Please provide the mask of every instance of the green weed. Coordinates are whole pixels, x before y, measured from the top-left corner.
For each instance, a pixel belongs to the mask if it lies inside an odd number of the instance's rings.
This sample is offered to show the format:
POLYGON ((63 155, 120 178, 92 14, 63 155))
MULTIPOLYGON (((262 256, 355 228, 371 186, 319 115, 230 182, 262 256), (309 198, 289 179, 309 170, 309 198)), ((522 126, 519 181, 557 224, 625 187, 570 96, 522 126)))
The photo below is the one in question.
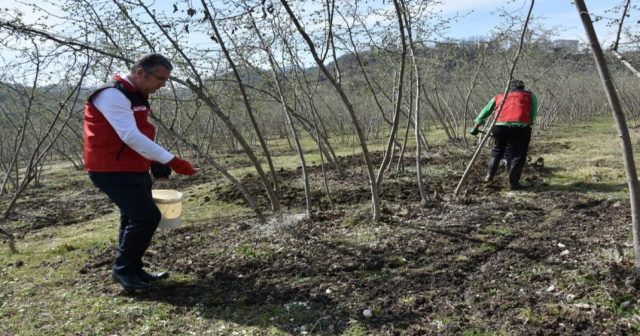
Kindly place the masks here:
POLYGON ((495 243, 488 241, 484 241, 486 242, 483 242, 479 249, 480 254, 481 253, 488 252, 494 252, 498 251, 498 247, 495 243))
POLYGON ((482 232, 487 234, 496 235, 509 235, 513 233, 513 229, 511 227, 507 226, 490 226, 492 227, 487 227, 482 229, 482 232))

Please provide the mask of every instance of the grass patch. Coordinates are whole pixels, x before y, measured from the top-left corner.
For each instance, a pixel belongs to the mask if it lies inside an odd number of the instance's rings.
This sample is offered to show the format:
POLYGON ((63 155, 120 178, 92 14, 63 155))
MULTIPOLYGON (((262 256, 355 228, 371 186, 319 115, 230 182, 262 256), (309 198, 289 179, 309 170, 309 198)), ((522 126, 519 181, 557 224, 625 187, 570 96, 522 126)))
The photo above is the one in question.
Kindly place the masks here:
POLYGON ((495 252, 499 249, 498 245, 494 243, 489 241, 484 241, 486 242, 483 242, 479 249, 480 254, 481 253, 488 252, 495 252))
MULTIPOLYGON (((31 218, 21 212, 2 228, 15 231, 17 253, 12 253, 5 243, 0 250, 0 334, 19 335, 47 334, 144 335, 188 334, 239 335, 364 335, 385 333, 495 335, 554 332, 553 327, 567 334, 580 334, 570 324, 583 323, 594 333, 631 334, 637 329, 637 294, 620 283, 626 269, 633 269, 631 249, 624 247, 624 257, 617 256, 609 243, 632 241, 626 208, 620 205, 601 219, 597 211, 608 210, 609 202, 593 202, 601 207, 593 210, 587 207, 594 198, 627 201, 625 177, 619 173, 615 130, 609 118, 557 130, 557 136, 534 137, 532 144, 550 171, 541 173, 540 192, 469 191, 467 204, 452 202, 449 194, 439 192, 440 185, 429 182, 430 194, 439 191, 425 207, 409 193, 394 201, 386 200, 383 223, 370 221, 370 203, 340 205, 346 211, 323 211, 319 220, 300 219, 280 226, 258 225, 242 200, 226 202, 213 197, 220 180, 184 183, 183 224, 177 229, 159 231, 153 241, 155 255, 147 256, 154 267, 171 269, 172 276, 143 293, 129 296, 107 278, 114 251, 119 217, 115 207, 94 198, 73 209, 73 223, 65 223, 61 216, 74 202, 55 203, 92 197, 86 175, 52 172, 55 182, 44 186, 20 204, 37 205, 31 218), (86 265, 105 260, 107 264, 79 273, 86 265), (555 320, 568 321, 564 327, 546 325, 555 320), (570 253, 563 256, 557 242, 565 244, 570 253), (363 316, 363 309, 371 309, 373 317, 363 316)), ((440 166, 425 166, 429 178, 448 176, 443 185, 460 178, 464 148, 450 152, 431 153, 440 166)), ((282 138, 275 159, 277 169, 297 168, 298 160, 282 138)), ((226 158, 235 177, 254 170, 239 156, 226 158)), ((358 154, 354 148, 340 148, 339 154, 358 154)), ((312 149, 307 158, 311 165, 319 160, 312 149)), ((406 180, 390 180, 384 189, 390 194, 392 185, 406 180)), ((406 176, 412 176, 413 165, 406 165, 406 176)), ((364 176, 359 166, 349 173, 364 176)), ((298 207, 285 210, 300 214, 298 207)), ((356 184, 345 189, 361 190, 356 184)), ((345 185, 352 181, 333 181, 345 185)))
POLYGON ((492 235, 509 235, 513 233, 513 228, 508 226, 491 226, 482 229, 481 232, 492 235))
MULTIPOLYGON (((615 198, 624 197, 626 191, 626 178, 623 168, 623 163, 617 129, 611 116, 603 116, 573 128, 562 127, 562 135, 548 136, 543 138, 533 137, 531 144, 532 151, 540 152, 539 156, 544 157, 545 167, 552 167, 553 175, 546 179, 548 186, 540 187, 544 190, 555 190, 612 194, 615 198)), ((635 129, 630 129, 630 135, 632 143, 638 142, 640 133, 635 129)), ((640 164, 640 159, 635 155, 636 165, 640 164)), ((552 128, 560 130, 561 126, 556 126, 552 128)))

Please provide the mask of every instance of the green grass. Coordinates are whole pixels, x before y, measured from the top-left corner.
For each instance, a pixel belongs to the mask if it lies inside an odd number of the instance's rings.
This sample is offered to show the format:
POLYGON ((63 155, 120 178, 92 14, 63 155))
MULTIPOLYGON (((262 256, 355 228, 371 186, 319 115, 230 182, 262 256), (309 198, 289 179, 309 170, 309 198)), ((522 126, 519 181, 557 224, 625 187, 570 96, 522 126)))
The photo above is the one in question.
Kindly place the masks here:
POLYGON ((512 233, 513 233, 513 229, 511 227, 507 226, 494 226, 490 227, 482 228, 481 232, 488 234, 495 235, 495 234, 500 235, 508 235, 512 233))
MULTIPOLYGON (((553 135, 542 138, 534 136, 530 147, 542 150, 546 148, 560 148, 544 155, 545 167, 553 167, 554 173, 552 177, 548 179, 549 186, 541 189, 551 190, 574 191, 590 193, 602 193, 607 194, 616 199, 628 199, 628 192, 623 164, 621 149, 618 132, 611 116, 605 116, 587 122, 577 123, 575 127, 561 126, 556 126, 548 132, 553 135)), ((639 129, 629 129, 631 142, 636 143, 640 137, 639 129)), ((635 163, 637 167, 640 163, 640 158, 635 154, 635 163)))
MULTIPOLYGON (((80 212, 78 224, 43 228, 29 232, 15 241, 16 254, 4 243, 0 248, 0 334, 29 335, 35 330, 42 334, 149 335, 177 334, 252 335, 284 335, 295 334, 321 327, 327 330, 328 326, 322 324, 326 308, 304 299, 282 305, 247 306, 237 305, 234 311, 220 309, 221 296, 204 292, 191 305, 177 306, 166 302, 138 299, 134 297, 97 292, 77 273, 89 260, 89 251, 104 250, 114 244, 116 236, 117 211, 88 221, 81 220, 94 210, 90 203, 80 212), (275 325, 292 324, 294 329, 286 331, 275 325)), ((556 190, 598 195, 614 199, 629 199, 616 130, 609 116, 575 126, 557 127, 546 137, 533 137, 532 148, 559 148, 543 155, 546 167, 552 167, 555 173, 544 177, 543 190, 556 190), (561 151, 558 144, 570 147, 561 151)), ((253 216, 253 211, 241 205, 212 201, 205 202, 196 195, 210 194, 214 188, 209 184, 186 189, 183 207, 183 228, 196 228, 205 223, 253 216)), ((325 242, 346 248, 374 244, 393 231, 393 227, 370 222, 365 215, 369 209, 361 207, 349 211, 340 224, 348 233, 325 238, 325 242)), ((213 253, 254 260, 285 254, 298 247, 287 246, 267 240, 258 244, 245 241, 228 250, 212 250, 213 253)), ((584 274, 577 273, 558 285, 567 288, 577 283, 603 289, 601 297, 591 297, 592 303, 621 316, 631 316, 639 311, 620 307, 628 296, 608 297, 603 285, 584 274)), ((516 234, 510 225, 492 225, 479 229, 476 236, 484 242, 476 250, 489 254, 495 253, 501 245, 498 239, 516 234)), ((42 193, 55 192, 56 197, 64 198, 78 192, 66 188, 70 183, 87 182, 84 174, 70 174, 64 179, 43 186, 42 193)), ((567 308, 549 304, 545 312, 524 308, 517 319, 531 323, 567 313, 567 308)), ((274 160, 277 169, 292 169, 300 165, 295 152, 290 151, 281 138, 274 160)), ((387 269, 354 272, 354 276, 380 283, 388 281, 397 275, 387 269)), ((342 335, 367 335, 369 326, 365 320, 354 320, 342 330, 342 335)), ((239 155, 227 158, 235 177, 254 170, 239 155)), ((430 323, 439 327, 456 322, 455 316, 429 316, 430 323)), ((308 164, 320 162, 312 143, 307 139, 302 143, 309 152, 306 157, 308 164)), ((403 255, 391 254, 384 259, 401 269, 409 264, 403 255)), ((192 239, 225 239, 219 231, 209 231, 192 239)), ((310 276, 282 280, 303 284, 323 281, 310 276)), ((496 335, 482 329, 460 330, 463 335, 496 335)), ((177 285, 195 280, 175 273, 170 281, 177 285)), ((471 261, 472 257, 455 252, 451 260, 463 263, 471 261)), ((338 155, 349 155, 360 152, 355 147, 338 148, 338 155)), ((546 266, 541 265, 540 270, 521 271, 522 278, 539 275, 546 266)), ((427 260, 440 258, 439 251, 427 250, 422 253, 427 260)), ((416 295, 396 298, 403 304, 410 305, 416 301, 416 295)), ((34 223, 7 223, 6 230, 26 227, 34 223)), ((431 143, 443 139, 437 132, 426 132, 431 143)), ((601 249, 596 256, 601 259, 612 260, 611 256, 601 249)), ((529 238, 548 237, 548 233, 531 232, 529 238)), ((551 219, 561 217, 560 209, 546 215, 551 219)), ((638 142, 637 130, 632 130, 632 143, 638 142)), ((381 141, 371 146, 370 150, 382 149, 381 141)), ((445 175, 453 173, 448 170, 432 173, 445 175)), ((429 270, 435 275, 442 271, 434 268, 429 270)), ((94 275, 109 281, 104 273, 94 275)), ((463 277, 467 273, 460 268, 459 272, 463 277)), ((374 316, 380 312, 373 306, 374 316)), ((571 237, 559 237, 568 242, 571 237)), ((427 262, 425 268, 434 267, 427 262)), ((520 194, 512 197, 528 197, 520 194)))
POLYGON ((495 252, 498 250, 498 246, 494 243, 489 241, 484 241, 486 242, 483 242, 479 249, 479 252, 483 253, 486 252, 495 252))

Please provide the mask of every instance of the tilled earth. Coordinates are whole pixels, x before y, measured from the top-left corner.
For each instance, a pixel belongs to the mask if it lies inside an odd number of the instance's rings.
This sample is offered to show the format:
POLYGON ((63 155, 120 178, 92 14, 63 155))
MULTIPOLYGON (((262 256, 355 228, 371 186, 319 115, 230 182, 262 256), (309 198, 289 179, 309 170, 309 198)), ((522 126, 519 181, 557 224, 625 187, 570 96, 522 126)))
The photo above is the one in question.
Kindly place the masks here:
MULTIPOLYGON (((493 184, 483 185, 486 157, 481 157, 458 197, 453 194, 471 154, 444 146, 433 148, 423 160, 427 204, 422 205, 414 173, 395 172, 396 161, 381 186, 382 222, 372 222, 368 181, 361 156, 341 157, 342 177, 334 169, 325 169, 332 198, 326 196, 321 167, 309 167, 315 211, 310 218, 303 216, 305 202, 301 171, 278 171, 285 214, 271 215, 265 225, 252 218, 212 218, 182 225, 174 230, 159 230, 145 259, 148 269, 169 270, 174 276, 169 280, 154 284, 150 290, 135 294, 138 299, 171 303, 175 308, 174 314, 197 308, 204 318, 225 319, 248 325, 273 326, 290 333, 343 334, 359 323, 363 333, 379 335, 629 335, 638 333, 637 292, 627 278, 634 270, 629 202, 600 198, 547 185, 544 179, 554 173, 553 167, 544 167, 535 150, 524 174, 533 187, 525 192, 509 192, 504 171, 493 184), (283 308, 290 314, 299 311, 295 319, 260 320, 243 317, 244 312, 283 308)), ((188 198, 198 204, 211 201, 248 204, 230 184, 219 182, 203 189, 215 173, 205 166, 195 179, 173 178, 163 186, 189 191, 188 198)), ((127 295, 118 286, 106 280, 115 252, 114 244, 110 249, 88 251, 93 260, 78 271, 80 280, 92 283, 97 292, 127 295)), ((57 215, 55 210, 43 215, 45 225, 71 225, 115 209, 95 187, 78 195, 98 206, 96 211, 83 217, 57 215)), ((266 213, 270 205, 258 178, 249 176, 242 181, 266 213)), ((59 203, 60 213, 74 213, 74 199, 67 199, 59 203)), ((404 158, 404 165, 415 171, 415 159, 404 158)), ((382 158, 378 152, 373 155, 377 168, 382 158)))

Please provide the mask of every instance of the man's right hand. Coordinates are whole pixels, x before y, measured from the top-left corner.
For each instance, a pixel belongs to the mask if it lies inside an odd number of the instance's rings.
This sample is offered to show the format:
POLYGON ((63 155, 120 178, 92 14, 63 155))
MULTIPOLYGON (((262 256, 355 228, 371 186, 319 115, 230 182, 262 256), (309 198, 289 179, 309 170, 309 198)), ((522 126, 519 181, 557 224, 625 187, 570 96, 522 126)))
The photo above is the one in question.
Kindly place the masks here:
POLYGON ((479 133, 479 129, 477 127, 473 127, 470 131, 470 134, 474 136, 475 136, 479 133))
POLYGON ((177 173, 182 175, 186 175, 190 176, 196 173, 191 164, 187 161, 181 159, 177 157, 175 157, 166 164, 177 173))

